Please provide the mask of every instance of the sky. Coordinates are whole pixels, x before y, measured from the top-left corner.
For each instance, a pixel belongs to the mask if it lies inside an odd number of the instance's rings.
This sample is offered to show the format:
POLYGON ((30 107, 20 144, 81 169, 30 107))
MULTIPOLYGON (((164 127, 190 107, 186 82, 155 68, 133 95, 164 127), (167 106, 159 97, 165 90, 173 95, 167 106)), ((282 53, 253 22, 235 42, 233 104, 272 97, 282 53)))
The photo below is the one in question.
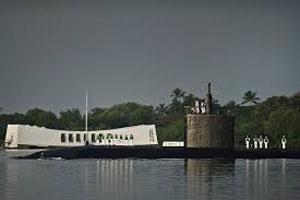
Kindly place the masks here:
POLYGON ((48 1, 0 0, 0 105, 3 109, 1 113, 23 112, 36 107, 56 112, 74 107, 83 110, 85 105, 85 89, 89 94, 89 108, 100 107, 107 107, 129 101, 155 106, 161 103, 169 103, 172 90, 178 88, 204 98, 208 82, 212 82, 212 95, 223 104, 231 100, 241 102, 243 94, 249 90, 256 92, 261 99, 277 95, 292 95, 300 90, 300 5, 300 1, 282 0, 263 1, 257 0, 216 0, 204 1, 148 0, 130 1, 126 0, 94 1, 86 0, 76 1, 56 0, 48 1))

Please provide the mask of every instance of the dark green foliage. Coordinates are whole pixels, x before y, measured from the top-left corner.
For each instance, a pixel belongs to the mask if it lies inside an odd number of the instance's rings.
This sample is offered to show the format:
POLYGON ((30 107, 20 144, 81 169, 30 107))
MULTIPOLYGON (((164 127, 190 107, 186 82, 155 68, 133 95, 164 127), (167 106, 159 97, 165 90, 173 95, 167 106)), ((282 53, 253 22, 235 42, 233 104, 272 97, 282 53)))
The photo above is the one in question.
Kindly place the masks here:
POLYGON ((7 124, 25 124, 25 115, 23 114, 16 113, 12 114, 4 114, 0 115, 0 140, 4 140, 7 126, 7 124))
POLYGON ((120 104, 107 109, 103 109, 99 108, 93 109, 89 116, 89 126, 94 129, 117 128, 135 125, 144 124, 150 124, 154 122, 155 113, 152 106, 146 106, 131 102, 120 104))
POLYGON ((84 130, 84 120, 79 110, 79 109, 72 108, 65 111, 61 111, 60 113, 59 122, 59 126, 61 129, 70 130, 84 130))
POLYGON ((26 114, 25 115, 25 123, 30 125, 34 125, 42 127, 55 128, 57 128, 57 118, 55 114, 49 111, 45 111, 37 108, 33 108, 35 109, 28 110, 26 114))
POLYGON ((270 147, 276 147, 280 146, 280 140, 283 135, 285 135, 288 141, 288 148, 300 148, 300 97, 298 93, 290 97, 282 96, 275 96, 271 97, 260 103, 252 106, 241 106, 233 102, 229 102, 229 103, 222 107, 222 112, 231 115, 235 116, 235 141, 237 146, 241 146, 244 145, 244 139, 246 135, 248 135, 253 138, 256 135, 263 135, 267 136, 270 140, 270 147))
POLYGON ((179 119, 175 121, 173 121, 165 126, 158 126, 157 129, 158 140, 160 144, 164 141, 183 141, 184 139, 184 123, 183 119, 179 119))
POLYGON ((169 96, 172 97, 170 106, 169 107, 171 113, 176 114, 182 114, 184 111, 184 109, 182 105, 183 100, 185 96, 185 92, 182 90, 178 88, 177 88, 173 90, 171 95, 169 96))

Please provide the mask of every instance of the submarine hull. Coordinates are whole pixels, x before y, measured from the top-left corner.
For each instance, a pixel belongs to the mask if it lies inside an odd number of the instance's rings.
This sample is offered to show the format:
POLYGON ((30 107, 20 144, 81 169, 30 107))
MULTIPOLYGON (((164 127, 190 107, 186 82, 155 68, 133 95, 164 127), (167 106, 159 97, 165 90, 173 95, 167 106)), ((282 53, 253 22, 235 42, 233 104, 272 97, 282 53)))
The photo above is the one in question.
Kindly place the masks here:
POLYGON ((27 156, 17 158, 23 159, 56 158, 69 159, 92 158, 158 158, 214 158, 218 157, 227 158, 300 158, 300 150, 282 150, 278 149, 260 150, 242 150, 244 149, 236 150, 221 149, 191 148, 176 148, 172 147, 168 148, 148 147, 108 147, 90 146, 85 147, 75 147, 56 149, 47 150, 34 153, 27 156))

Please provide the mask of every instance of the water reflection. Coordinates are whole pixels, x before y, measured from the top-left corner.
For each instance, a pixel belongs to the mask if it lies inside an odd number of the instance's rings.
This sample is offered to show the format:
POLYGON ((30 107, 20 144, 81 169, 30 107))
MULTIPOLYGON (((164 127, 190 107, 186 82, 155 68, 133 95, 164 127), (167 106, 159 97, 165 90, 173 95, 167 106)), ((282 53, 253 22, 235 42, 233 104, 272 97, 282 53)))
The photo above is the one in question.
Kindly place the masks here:
MULTIPOLYGON (((255 159, 253 160, 249 159, 245 159, 245 181, 242 176, 240 180, 241 183, 245 182, 245 199, 250 199, 257 198, 261 199, 266 198, 279 198, 286 199, 286 188, 288 184, 286 181, 286 159, 255 159)), ((235 176, 238 177, 238 175, 235 176)))
POLYGON ((2 162, 0 166, 0 182, 1 194, 0 199, 35 199, 39 196, 44 196, 43 199, 91 199, 99 198, 116 199, 132 198, 133 168, 133 160, 127 159, 114 159, 92 160, 62 160, 58 161, 52 160, 26 160, 28 161, 10 159, 7 163, 2 162))
POLYGON ((228 184, 225 184, 225 181, 231 181, 234 174, 234 160, 222 159, 185 159, 185 167, 187 175, 187 185, 188 189, 187 196, 188 199, 194 199, 198 196, 213 197, 225 195, 226 194, 221 194, 217 191, 221 189, 219 188, 224 188, 228 187, 228 184))
POLYGON ((17 160, 8 158, 0 152, 0 199, 38 199, 42 196, 43 200, 58 199, 84 199, 88 200, 93 199, 214 199, 297 199, 300 193, 300 160, 286 159, 239 159, 235 160, 215 159, 101 159, 97 160, 89 159, 67 160, 17 160))
POLYGON ((129 159, 119 159, 115 160, 97 160, 96 163, 96 189, 97 193, 100 193, 105 192, 111 194, 112 199, 122 199, 123 194, 131 194, 132 192, 133 164, 133 160, 129 159))
POLYGON ((85 166, 84 171, 84 194, 88 195, 92 194, 103 198, 103 197, 111 199, 122 199, 125 197, 130 198, 132 193, 133 165, 133 160, 129 159, 103 159, 101 160, 94 160, 94 166, 89 165, 85 166))

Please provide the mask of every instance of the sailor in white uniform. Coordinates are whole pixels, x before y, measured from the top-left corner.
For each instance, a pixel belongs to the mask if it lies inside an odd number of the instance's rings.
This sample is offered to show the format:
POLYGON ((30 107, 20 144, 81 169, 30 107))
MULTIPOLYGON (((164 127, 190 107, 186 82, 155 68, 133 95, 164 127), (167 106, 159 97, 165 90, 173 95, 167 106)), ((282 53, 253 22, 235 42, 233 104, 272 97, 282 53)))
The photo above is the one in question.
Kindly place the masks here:
POLYGON ((199 101, 195 100, 195 112, 196 114, 200 114, 200 108, 199 101))
POLYGON ((259 142, 259 148, 262 149, 263 147, 263 143, 264 141, 262 136, 261 134, 258 140, 259 142))
POLYGON ((257 149, 258 147, 258 139, 255 134, 253 141, 254 143, 254 149, 257 149))
POLYGON ((204 114, 206 113, 206 107, 204 102, 202 100, 201 103, 201 113, 204 114))
POLYGON ((282 145, 282 149, 286 149, 286 145, 287 141, 285 137, 285 135, 283 135, 281 141, 282 145))
POLYGON ((268 149, 268 146, 269 140, 267 136, 265 136, 264 141, 264 148, 267 149, 268 149))
POLYGON ((250 140, 251 140, 248 136, 248 134, 245 139, 246 149, 249 149, 250 147, 250 140))

